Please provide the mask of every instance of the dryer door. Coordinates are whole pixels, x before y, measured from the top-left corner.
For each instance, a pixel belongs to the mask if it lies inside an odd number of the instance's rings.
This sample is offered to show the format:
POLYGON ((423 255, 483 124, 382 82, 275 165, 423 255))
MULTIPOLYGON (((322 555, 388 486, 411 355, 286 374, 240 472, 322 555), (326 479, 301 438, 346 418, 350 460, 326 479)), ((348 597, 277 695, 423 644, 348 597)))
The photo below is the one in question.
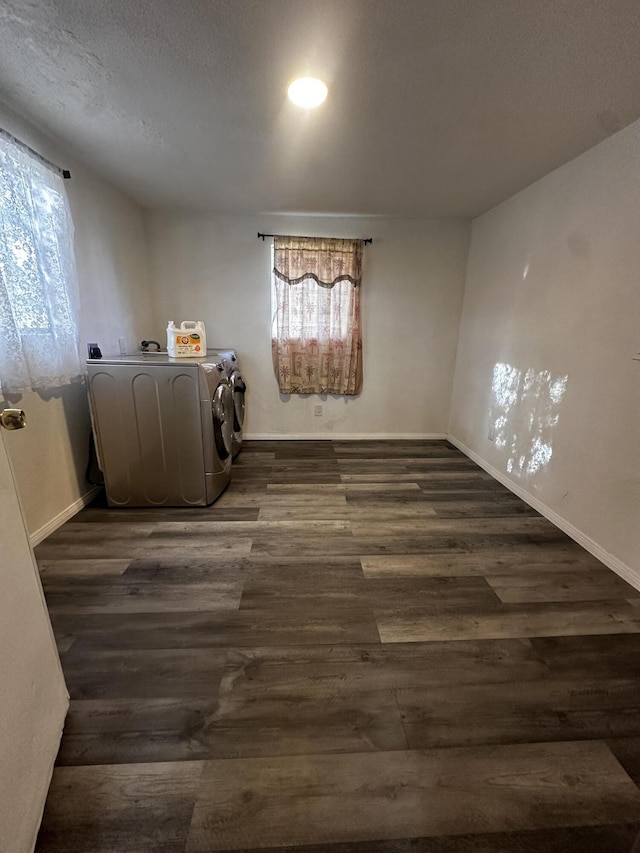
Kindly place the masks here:
POLYGON ((243 426, 245 411, 245 401, 246 385, 239 371, 235 370, 229 378, 233 397, 233 431, 241 434, 243 426))
POLYGON ((229 457, 232 451, 233 433, 233 396, 230 387, 225 383, 221 383, 216 389, 212 401, 212 411, 215 443, 217 453, 220 459, 224 460, 229 457))

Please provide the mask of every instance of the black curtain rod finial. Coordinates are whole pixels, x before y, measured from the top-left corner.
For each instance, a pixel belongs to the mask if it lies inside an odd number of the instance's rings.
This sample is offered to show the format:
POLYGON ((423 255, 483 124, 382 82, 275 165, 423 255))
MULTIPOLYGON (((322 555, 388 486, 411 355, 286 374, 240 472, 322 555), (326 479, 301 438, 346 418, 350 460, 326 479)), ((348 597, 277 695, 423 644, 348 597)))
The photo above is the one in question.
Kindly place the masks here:
POLYGON ((71 171, 62 168, 55 163, 40 154, 33 148, 2 128, 0 128, 0 136, 8 140, 49 168, 56 172, 64 179, 71 179, 71 171))
MULTIPOLYGON (((258 239, 262 239, 264 243, 265 238, 270 237, 278 237, 283 235, 270 234, 258 232, 257 235, 258 239)), ((372 244, 374 238, 348 238, 351 239, 362 239, 362 241, 365 245, 372 244)), ((313 238, 302 238, 305 239, 315 239, 313 238)), ((339 239, 344 239, 342 238, 336 238, 339 239)))

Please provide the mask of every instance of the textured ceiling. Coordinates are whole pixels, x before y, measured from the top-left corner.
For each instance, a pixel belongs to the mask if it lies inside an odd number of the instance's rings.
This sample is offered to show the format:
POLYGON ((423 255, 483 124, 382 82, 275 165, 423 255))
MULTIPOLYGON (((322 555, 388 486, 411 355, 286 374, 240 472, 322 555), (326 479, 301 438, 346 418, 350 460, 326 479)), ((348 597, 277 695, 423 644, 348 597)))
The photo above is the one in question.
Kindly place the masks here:
POLYGON ((0 0, 0 99, 48 132, 143 204, 220 212, 287 211, 447 217, 474 217, 640 116, 640 5, 638 0, 102 0, 0 0), (304 112, 286 102, 287 83, 299 75, 319 76, 329 84, 329 100, 315 112, 304 112))

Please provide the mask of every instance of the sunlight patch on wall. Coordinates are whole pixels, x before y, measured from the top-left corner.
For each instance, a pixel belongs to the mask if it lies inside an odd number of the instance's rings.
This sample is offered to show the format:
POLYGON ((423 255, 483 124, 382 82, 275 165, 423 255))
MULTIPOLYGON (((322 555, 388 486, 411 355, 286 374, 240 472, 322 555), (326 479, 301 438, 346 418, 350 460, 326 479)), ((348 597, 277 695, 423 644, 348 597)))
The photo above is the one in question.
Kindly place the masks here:
POLYGON ((508 451, 507 472, 522 477, 532 476, 549 464, 553 453, 553 433, 559 421, 559 410, 566 390, 568 375, 552 375, 548 370, 536 371, 531 368, 525 371, 505 363, 496 363, 493 372, 490 424, 494 424, 495 448, 508 451))

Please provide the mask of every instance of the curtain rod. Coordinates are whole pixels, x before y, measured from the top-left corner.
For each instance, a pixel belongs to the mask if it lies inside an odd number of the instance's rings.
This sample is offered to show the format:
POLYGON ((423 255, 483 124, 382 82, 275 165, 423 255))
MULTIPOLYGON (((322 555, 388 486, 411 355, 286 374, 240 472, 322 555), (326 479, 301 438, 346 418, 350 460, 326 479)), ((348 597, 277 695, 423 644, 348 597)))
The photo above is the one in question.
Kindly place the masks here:
POLYGON ((34 157, 43 164, 57 172, 63 179, 71 179, 71 172, 68 170, 60 167, 56 164, 41 155, 28 145, 4 129, 0 128, 0 136, 4 137, 34 157))
MULTIPOLYGON (((264 241, 266 237, 274 237, 289 236, 287 235, 283 235, 269 234, 258 232, 256 236, 264 241)), ((370 244, 373 242, 373 238, 364 238, 366 239, 358 238, 336 238, 339 239, 362 239, 363 244, 370 244)), ((300 237, 300 239, 317 239, 319 238, 300 237)))

